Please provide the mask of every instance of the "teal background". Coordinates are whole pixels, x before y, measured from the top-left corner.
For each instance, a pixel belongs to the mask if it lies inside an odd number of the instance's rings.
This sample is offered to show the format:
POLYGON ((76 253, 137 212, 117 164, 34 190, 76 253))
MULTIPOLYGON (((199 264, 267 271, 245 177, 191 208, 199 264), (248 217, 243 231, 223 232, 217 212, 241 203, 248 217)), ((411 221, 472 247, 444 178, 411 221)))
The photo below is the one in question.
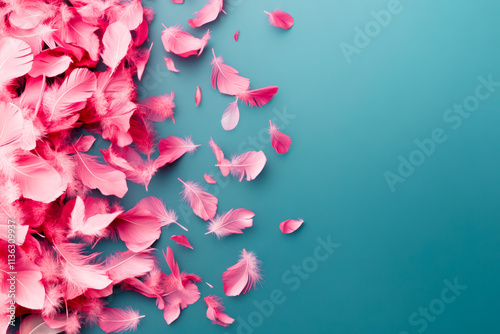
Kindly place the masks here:
MULTIPOLYGON (((199 284, 202 295, 216 294, 224 298, 227 313, 238 320, 229 329, 212 325, 205 315, 206 307, 202 299, 186 309, 171 326, 167 326, 154 301, 137 294, 117 291, 109 300, 111 307, 133 306, 144 315, 137 333, 416 333, 498 333, 499 217, 500 90, 493 94, 455 131, 442 118, 446 110, 475 92, 478 76, 500 78, 499 1, 401 0, 402 11, 348 64, 339 46, 343 42, 353 44, 354 29, 374 20, 369 12, 387 8, 388 1, 225 0, 225 14, 215 22, 195 30, 188 27, 187 20, 205 4, 206 0, 188 0, 180 6, 165 0, 143 1, 157 12, 151 27, 152 54, 139 90, 141 98, 176 91, 176 125, 169 121, 157 126, 160 136, 191 136, 200 147, 196 153, 163 170, 152 181, 148 192, 133 183, 122 204, 128 209, 146 195, 158 196, 179 213, 179 222, 187 226, 194 251, 175 245, 169 238, 184 231, 175 226, 168 227, 154 247, 161 249, 171 246, 182 271, 197 273, 215 287, 199 284), (249 77, 254 88, 277 84, 281 89, 272 102, 262 109, 240 106, 241 120, 235 131, 225 132, 219 124, 223 110, 233 99, 214 90, 210 84, 211 47, 244 76, 249 77), (254 226, 243 234, 219 240, 206 233, 206 224, 194 215, 178 196, 182 188, 176 177, 200 182, 219 198, 219 213, 241 206, 255 212, 254 226), (211 136, 227 154, 263 149, 269 161, 256 181, 240 183, 233 179, 221 177, 207 143, 211 136), (239 297, 225 297, 220 274, 236 262, 242 248, 255 251, 262 263, 264 281, 257 289, 239 297), (407 158, 416 147, 414 140, 428 138, 434 129, 442 128, 448 139, 392 193, 384 177, 385 171, 397 172, 399 154, 407 158), (209 28, 213 36, 201 58, 184 59, 166 54, 161 43, 162 22, 167 26, 178 24, 199 37, 209 28), (426 326, 410 324, 409 316, 439 299, 446 280, 455 280, 468 288, 426 326), (287 271, 312 257, 319 238, 328 238, 341 246, 296 286, 282 278, 299 277, 287 271), (294 140, 288 154, 279 156, 273 150, 265 133, 271 118, 294 140), (294 16, 296 25, 288 32, 269 26, 264 10, 271 11, 279 6, 294 16), (274 289, 282 290, 285 300, 266 316, 256 315, 256 304, 269 299, 274 289), (282 235, 277 224, 288 218, 304 218, 305 225, 293 235, 282 235), (169 73, 162 57, 171 56, 181 73, 169 73), (194 107, 194 93, 199 84, 204 95, 201 107, 194 107), (202 180, 205 172, 216 175, 219 185, 209 186, 202 180), (240 29, 240 41, 236 43, 232 35, 240 29), (277 115, 285 112, 294 118, 280 119, 277 115)), ((123 244, 100 244, 101 250, 124 249, 123 244)), ((96 326, 83 333, 101 333, 96 326)), ((169 272, 162 258, 163 269, 169 272)))

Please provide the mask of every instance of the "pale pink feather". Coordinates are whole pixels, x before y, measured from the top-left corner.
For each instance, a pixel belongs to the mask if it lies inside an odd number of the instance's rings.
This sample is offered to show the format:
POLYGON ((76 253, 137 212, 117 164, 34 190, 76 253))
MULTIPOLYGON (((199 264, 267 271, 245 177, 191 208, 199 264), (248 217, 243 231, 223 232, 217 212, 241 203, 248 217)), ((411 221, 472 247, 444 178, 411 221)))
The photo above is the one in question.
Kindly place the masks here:
POLYGON ((115 10, 110 18, 110 22, 114 22, 119 21, 126 26, 128 30, 133 30, 137 29, 142 22, 144 17, 143 13, 144 11, 140 0, 130 0, 128 1, 118 2, 114 8, 115 10))
POLYGON ((172 235, 170 239, 174 241, 178 244, 184 246, 188 248, 193 249, 193 248, 186 236, 182 235, 172 235))
POLYGON ((102 38, 102 42, 104 47, 103 51, 101 55, 103 62, 111 69, 111 73, 113 73, 127 53, 132 39, 130 32, 126 25, 119 21, 109 24, 102 38))
POLYGON ((23 319, 20 325, 19 330, 19 334, 56 334, 60 333, 64 331, 64 323, 61 323, 59 327, 55 328, 52 328, 48 326, 43 317, 39 314, 32 314, 23 319))
POLYGON ((281 10, 277 9, 270 13, 266 12, 264 12, 268 15, 270 24, 276 27, 284 29, 290 29, 294 24, 294 18, 289 14, 281 10))
POLYGON ((297 220, 289 219, 280 223, 279 227, 281 231, 285 234, 289 234, 294 232, 302 225, 304 221, 301 219, 297 220))
POLYGON ((209 3, 204 6, 201 10, 195 13, 195 19, 189 19, 188 22, 191 27, 196 28, 213 21, 217 18, 220 12, 223 11, 223 0, 209 0, 209 3))
POLYGON ((222 304, 222 301, 220 297, 213 295, 211 295, 204 298, 207 306, 207 313, 206 311, 207 318, 211 320, 213 324, 217 324, 226 327, 233 323, 234 319, 224 313, 224 308, 222 304))
POLYGON ((276 150, 278 154, 282 154, 287 153, 289 149, 291 144, 291 140, 290 137, 286 135, 279 131, 278 132, 279 128, 270 120, 270 125, 269 132, 271 137, 271 141, 272 147, 276 150))
POLYGON ((26 308, 36 310, 42 309, 44 305, 45 295, 45 288, 41 281, 42 279, 42 274, 39 267, 23 257, 18 256, 15 267, 17 273, 14 275, 16 280, 15 286, 16 284, 15 296, 17 304, 26 308))
POLYGON ((159 217, 147 210, 139 203, 131 209, 117 217, 114 224, 121 240, 124 241, 128 249, 134 252, 139 252, 144 250, 151 246, 161 235, 161 223, 159 217))
POLYGON ((240 255, 240 259, 238 263, 228 268, 222 275, 224 292, 228 296, 235 296, 246 293, 250 290, 260 281, 262 277, 260 273, 260 262, 253 252, 247 252, 244 248, 240 255))
POLYGON ((168 163, 172 163, 187 153, 193 153, 199 145, 195 145, 192 140, 188 137, 184 139, 177 137, 173 136, 169 136, 169 137, 161 139, 158 147, 160 155, 159 159, 163 162, 168 163))
POLYGON ((217 166, 228 168, 231 173, 236 177, 238 177, 241 183, 246 174, 246 180, 249 181, 253 180, 260 174, 264 167, 267 161, 267 159, 263 151, 249 151, 233 158, 230 162, 225 162, 217 166))
POLYGON ((172 90, 170 94, 165 94, 157 96, 151 96, 142 101, 140 106, 142 107, 141 110, 144 110, 147 118, 155 122, 162 122, 171 117, 175 124, 174 117, 174 113, 175 105, 174 101, 175 97, 175 92, 172 90))
POLYGON ((151 271, 155 267, 156 257, 153 253, 154 249, 146 249, 139 252, 126 251, 124 252, 117 252, 107 257, 104 266, 107 274, 114 284, 121 282, 129 278, 140 277, 151 271))
POLYGON ((222 116, 221 123, 224 130, 229 131, 234 129, 237 125, 239 121, 240 113, 239 115, 238 101, 238 97, 234 102, 230 103, 228 107, 225 110, 222 116))
POLYGON ((237 97, 243 101, 247 104, 254 106, 261 107, 269 103, 278 91, 279 87, 275 86, 271 86, 267 87, 254 90, 248 90, 237 94, 237 97))
POLYGON ((101 214, 90 215, 86 214, 86 209, 84 201, 78 196, 74 201, 74 206, 70 218, 70 232, 69 237, 79 235, 100 237, 104 235, 104 230, 112 223, 114 219, 122 213, 122 211, 117 211, 112 213, 106 214, 105 213, 101 214))
POLYGON ((207 43, 210 38, 210 32, 208 29, 206 34, 200 39, 193 36, 187 32, 183 31, 180 26, 172 26, 164 29, 161 36, 162 42, 166 51, 176 54, 182 57, 188 57, 194 55, 201 55, 207 43))
POLYGON ((151 51, 152 48, 154 43, 151 43, 151 45, 149 49, 142 49, 142 50, 139 54, 139 56, 135 59, 135 63, 137 70, 137 76, 139 80, 140 81, 144 72, 147 63, 148 63, 151 51))
POLYGON ((24 122, 22 113, 19 107, 11 103, 0 101, 0 148, 4 147, 9 146, 18 142, 22 135, 24 122))
POLYGON ((212 233, 216 234, 218 238, 221 238, 233 234, 241 234, 243 229, 251 227, 253 224, 253 218, 255 215, 252 211, 245 209, 233 209, 225 213, 220 216, 215 217, 210 223, 208 227, 208 231, 206 234, 212 233))
POLYGON ((223 57, 216 57, 214 50, 212 49, 214 58, 212 62, 211 82, 213 87, 217 89, 222 93, 228 95, 236 95, 248 90, 250 83, 250 79, 246 78, 239 75, 237 70, 225 64, 223 57))
POLYGON ((183 185, 184 189, 182 192, 183 198, 191 207, 196 215, 206 221, 211 219, 215 216, 217 209, 218 199, 214 196, 206 192, 205 189, 198 184, 194 182, 189 181, 185 182, 180 179, 178 179, 183 185))
POLYGON ((177 225, 186 231, 189 231, 184 226, 180 225, 177 221, 177 216, 174 210, 167 210, 165 205, 162 200, 156 197, 150 196, 144 198, 140 201, 138 205, 147 210, 157 217, 160 221, 161 226, 167 226, 173 223, 177 225))
POLYGON ((217 182, 213 179, 213 175, 205 174, 204 173, 204 178, 207 183, 212 184, 216 184, 217 182))
POLYGON ((76 173, 84 185, 91 189, 99 189, 103 195, 114 195, 121 198, 125 195, 128 190, 126 179, 126 175, 122 172, 115 169, 105 164, 102 164, 98 162, 96 157, 81 153, 76 152, 78 163, 76 169, 76 173))
POLYGON ((112 308, 104 308, 99 317, 98 326, 106 333, 119 333, 129 331, 136 330, 141 318, 145 317, 144 315, 140 315, 139 312, 134 310, 130 308, 126 309, 112 308))
POLYGON ((59 56, 55 56, 48 52, 43 52, 35 56, 31 70, 29 71, 29 75, 33 77, 37 77, 43 75, 47 77, 53 77, 65 72, 69 67, 72 62, 71 58, 65 55, 59 56))
POLYGON ((196 92, 195 95, 195 100, 196 106, 199 106, 202 100, 202 94, 200 86, 197 86, 196 92))
POLYGON ((229 168, 230 162, 224 157, 224 153, 223 152, 213 140, 212 137, 209 142, 209 145, 212 149, 214 154, 215 154, 218 166, 220 169, 223 176, 227 176, 230 172, 229 168))
POLYGON ((180 72, 175 66, 173 59, 166 57, 164 57, 164 59, 166 66, 169 71, 177 73, 180 72))
POLYGON ((30 71, 33 61, 33 54, 30 46, 22 40, 10 37, 2 37, 0 40, 0 84, 6 83, 13 79, 24 75, 30 71))

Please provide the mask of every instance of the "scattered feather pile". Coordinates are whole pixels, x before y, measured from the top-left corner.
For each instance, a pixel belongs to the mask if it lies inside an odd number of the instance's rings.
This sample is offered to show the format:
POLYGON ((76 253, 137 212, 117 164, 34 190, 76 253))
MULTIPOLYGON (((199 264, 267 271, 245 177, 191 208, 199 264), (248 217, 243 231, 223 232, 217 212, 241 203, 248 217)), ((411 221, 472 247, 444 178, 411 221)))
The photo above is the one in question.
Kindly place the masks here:
MULTIPOLYGON (((166 323, 170 324, 180 316, 181 311, 201 299, 197 284, 203 281, 198 275, 181 272, 170 247, 163 254, 171 273, 163 273, 154 244, 168 225, 187 231, 178 221, 176 213, 168 209, 160 198, 148 196, 127 211, 118 202, 128 191, 128 181, 147 187, 158 170, 174 163, 187 153, 193 154, 198 147, 190 138, 169 137, 159 138, 153 122, 174 122, 175 92, 137 101, 136 83, 143 76, 153 45, 148 39, 149 26, 155 14, 152 9, 142 7, 141 0, 68 0, 2 1, 0 31, 0 226, 0 333, 6 333, 11 321, 20 321, 19 333, 79 333, 82 326, 97 325, 107 334, 135 330, 144 316, 132 308, 121 309, 108 307, 106 299, 118 288, 135 292, 152 299, 163 313, 166 323), (97 243, 107 239, 123 242, 128 250, 105 256, 93 250, 97 243), (15 272, 16 296, 14 318, 8 312, 11 299, 7 282, 11 272, 15 272), (97 138, 108 143, 97 156, 90 151, 97 138), (13 245, 16 249, 15 263, 8 260, 13 245)), ((233 130, 239 122, 238 100, 259 108, 270 102, 278 90, 277 85, 251 90, 250 81, 213 52, 211 83, 219 91, 236 99, 223 114, 222 125, 225 130, 233 130)), ((202 221, 208 221, 208 231, 219 238, 240 233, 253 225, 254 212, 238 208, 217 216, 218 199, 196 182, 179 180, 183 185, 182 197, 202 221)), ((174 63, 176 57, 200 56, 210 40, 210 31, 193 36, 178 26, 164 28, 161 38, 165 51, 173 55, 165 55, 165 65, 170 71, 179 72, 174 63)), ((251 151, 226 159, 223 152, 211 138, 210 143, 223 178, 231 174, 240 180, 253 181, 261 172, 268 161, 264 153, 251 151)), ((243 250, 240 261, 221 275, 226 296, 245 294, 261 280, 259 262, 253 252, 243 250)), ((196 28, 216 20, 223 12, 223 0, 209 0, 187 24, 196 28)), ((235 320, 224 313, 221 298, 213 295, 204 297, 207 307, 206 315, 215 325, 228 326, 235 320)), ((288 151, 291 140, 272 124, 270 129, 272 145, 280 155, 288 151)), ((294 20, 288 14, 275 11, 269 15, 272 24, 284 28, 290 28, 294 20)), ((181 234, 171 236, 172 243, 193 249, 187 237, 181 234)), ((285 234, 292 232, 301 225, 296 221, 288 221, 279 226, 285 234)), ((195 95, 196 106, 200 105, 202 97, 199 85, 195 95)), ((204 179, 208 184, 217 184, 213 175, 205 174, 204 179)), ((172 0, 181 5, 184 0, 172 0)))

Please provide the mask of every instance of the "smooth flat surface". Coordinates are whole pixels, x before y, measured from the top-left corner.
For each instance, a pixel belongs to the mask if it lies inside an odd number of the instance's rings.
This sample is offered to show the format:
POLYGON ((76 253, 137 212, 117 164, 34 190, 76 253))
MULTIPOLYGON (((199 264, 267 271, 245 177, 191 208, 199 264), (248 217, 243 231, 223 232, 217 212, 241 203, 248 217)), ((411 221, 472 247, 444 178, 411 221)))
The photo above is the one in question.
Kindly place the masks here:
MULTIPOLYGON (((151 27, 152 55, 140 87, 140 97, 176 91, 176 125, 168 121, 158 126, 160 136, 191 136, 202 148, 161 172, 152 180, 148 194, 141 186, 129 183, 130 190, 123 202, 128 209, 146 195, 158 196, 179 213, 179 223, 186 225, 194 251, 175 245, 169 237, 184 232, 175 226, 167 228, 154 247, 161 249, 171 246, 182 270, 198 274, 215 287, 199 284, 203 296, 214 293, 224 298, 227 313, 238 320, 228 329, 212 325, 205 315, 206 307, 202 299, 185 310, 171 326, 167 326, 154 301, 131 292, 118 293, 108 300, 113 307, 133 306, 144 315, 137 333, 397 333, 498 333, 499 265, 500 119, 500 86, 455 129, 459 119, 443 119, 447 110, 475 93, 479 77, 500 79, 500 43, 498 14, 500 3, 493 1, 401 1, 402 10, 348 63, 339 45, 344 42, 354 45, 355 27, 363 28, 374 18, 370 12, 388 8, 389 1, 364 1, 242 0, 224 1, 227 14, 212 24, 193 30, 186 21, 205 4, 205 0, 188 0, 181 6, 166 0, 144 1, 157 12, 151 27), (220 199, 219 212, 242 207, 256 212, 254 227, 239 235, 221 240, 205 235, 206 227, 178 197, 181 187, 176 177, 203 183, 203 173, 214 174, 220 184, 206 188, 220 199), (211 47, 244 76, 249 77, 254 88, 277 84, 281 89, 272 102, 262 109, 242 107, 240 123, 234 131, 225 132, 219 123, 223 110, 233 99, 210 88, 211 47), (258 179, 249 183, 221 177, 207 143, 211 136, 227 154, 263 149, 269 162, 258 179), (242 297, 230 298, 223 294, 221 273, 235 263, 242 248, 255 251, 263 263, 264 284, 242 297), (166 54, 160 42, 162 25, 180 24, 199 37, 209 28, 213 35, 201 58, 184 59, 166 54), (425 161, 391 191, 383 173, 398 173, 399 155, 407 159, 417 147, 414 141, 428 139, 437 128, 446 138, 425 161), (289 154, 278 156, 272 148, 265 131, 271 118, 294 140, 289 154), (269 26, 263 10, 272 11, 278 6, 295 16, 295 26, 288 32, 269 26), (282 235, 277 225, 287 218, 303 218, 307 223, 294 235, 282 235), (320 238, 328 239, 341 245, 325 259, 326 253, 316 253, 325 261, 312 260, 320 238), (283 293, 273 311, 259 311, 256 305, 270 299, 275 288, 283 293), (168 73, 162 57, 171 56, 181 73, 168 73), (204 95, 201 107, 194 107, 194 93, 199 84, 204 95), (456 279, 466 290, 441 292, 456 279), (293 273, 293 266, 305 266, 311 273, 293 273), (240 29, 240 42, 234 42, 233 33, 240 29)), ((97 326, 83 333, 101 333, 97 326)), ((162 258, 164 271, 169 272, 162 258)))

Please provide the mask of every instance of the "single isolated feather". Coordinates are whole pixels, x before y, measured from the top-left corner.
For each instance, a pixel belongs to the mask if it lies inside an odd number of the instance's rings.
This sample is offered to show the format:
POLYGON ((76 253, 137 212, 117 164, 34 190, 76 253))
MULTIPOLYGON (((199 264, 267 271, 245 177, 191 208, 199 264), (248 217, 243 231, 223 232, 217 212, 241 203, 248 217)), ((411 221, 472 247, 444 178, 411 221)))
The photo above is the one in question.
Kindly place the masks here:
POLYGON ((220 12, 223 11, 223 0, 209 0, 209 3, 204 6, 200 11, 195 13, 195 19, 189 19, 188 22, 191 27, 196 28, 213 21, 217 18, 220 12))
POLYGON ((229 131, 234 129, 237 125, 239 121, 240 113, 239 115, 238 101, 238 97, 234 102, 230 103, 228 107, 225 110, 222 116, 221 123, 224 130, 229 131))
POLYGON ((164 58, 164 59, 166 66, 169 71, 177 73, 180 72, 175 66, 174 62, 171 58, 165 57, 164 58))
POLYGON ((184 189, 182 192, 183 198, 191 207, 196 215, 206 221, 210 220, 215 216, 217 209, 218 199, 214 196, 206 192, 204 188, 199 185, 198 183, 190 181, 185 182, 178 178, 178 179, 183 185, 184 189))
POLYGON ((213 55, 212 65, 211 80, 212 85, 214 89, 218 89, 222 94, 230 95, 234 96, 243 92, 247 91, 250 85, 250 80, 246 78, 239 75, 237 70, 225 64, 223 57, 216 57, 214 49, 212 49, 213 55))
POLYGON ((294 232, 302 225, 304 221, 301 219, 297 220, 289 219, 288 220, 281 222, 279 226, 280 230, 285 234, 289 234, 294 232))
POLYGON ((192 138, 187 137, 184 139, 177 137, 173 136, 169 136, 160 140, 158 148, 160 153, 159 159, 163 162, 168 163, 172 163, 187 153, 192 153, 201 145, 195 145, 191 139, 192 138))
POLYGON ((197 86, 196 92, 195 95, 195 100, 196 106, 199 106, 201 102, 202 98, 202 94, 200 86, 197 86))
POLYGON ((139 312, 134 310, 130 308, 126 309, 112 308, 104 308, 99 317, 98 326, 106 333, 119 333, 123 332, 136 330, 139 323, 141 319, 145 317, 144 315, 140 315, 139 312))
POLYGON ((222 301, 220 297, 213 295, 211 295, 204 298, 204 300, 207 306, 207 318, 211 320, 213 324, 217 324, 226 327, 233 323, 234 319, 224 313, 224 308, 222 304, 222 301))
POLYGON ((157 217, 160 221, 161 226, 167 226, 173 223, 177 225, 186 231, 188 231, 188 229, 178 223, 177 220, 178 219, 175 211, 171 210, 167 210, 165 205, 162 200, 156 197, 150 196, 142 199, 138 204, 138 205, 147 210, 157 217))
POLYGON ((233 234, 241 234, 243 229, 251 227, 253 224, 253 218, 255 215, 252 211, 244 209, 233 209, 220 216, 215 217, 210 223, 206 234, 212 233, 216 234, 218 238, 221 238, 233 234))
POLYGON ((205 181, 210 184, 216 184, 217 182, 213 179, 213 175, 210 175, 205 173, 204 176, 205 181))
POLYGON ((289 14, 281 10, 277 9, 270 13, 266 12, 264 12, 268 15, 270 24, 276 27, 284 29, 289 29, 294 25, 294 21, 293 17, 289 14))
POLYGON ((102 40, 104 48, 101 56, 103 61, 111 70, 110 76, 114 72, 122 60, 126 55, 128 51, 132 38, 129 30, 125 24, 119 21, 112 23, 107 27, 102 40))
POLYGON ((0 85, 8 82, 11 80, 24 75, 29 72, 32 67, 33 59, 33 54, 30 46, 22 40, 10 37, 2 37, 0 40, 0 85))
POLYGON ((280 87, 274 86, 267 87, 254 90, 248 90, 235 95, 240 99, 248 105, 259 107, 261 107, 269 103, 278 91, 280 87))
POLYGON ((213 140, 212 137, 209 142, 209 145, 212 149, 216 157, 217 163, 220 169, 223 176, 227 176, 230 172, 229 168, 230 162, 224 156, 223 152, 213 140))
POLYGON ((222 276, 224 292, 228 296, 235 296, 246 293, 250 290, 260 281, 262 277, 260 273, 260 262, 253 252, 247 252, 244 248, 240 255, 240 259, 237 264, 230 267, 224 272, 222 276))
POLYGON ((287 153, 289 149, 291 144, 291 140, 290 137, 286 135, 279 131, 278 132, 279 128, 270 120, 270 125, 269 132, 271 137, 271 141, 272 147, 276 150, 278 154, 282 154, 287 153))
POLYGON ((233 158, 230 162, 225 162, 216 166, 227 168, 229 169, 230 173, 239 178, 240 183, 246 175, 246 180, 249 181, 253 180, 260 174, 264 167, 267 161, 267 159, 263 151, 249 151, 233 158))
POLYGON ((164 29, 161 36, 162 42, 166 51, 170 52, 182 57, 188 57, 194 55, 200 56, 204 49, 207 43, 210 38, 210 33, 209 29, 204 36, 200 39, 193 36, 187 32, 183 31, 180 26, 166 27, 164 25, 164 29))
POLYGON ((234 35, 234 39, 237 43, 238 42, 240 33, 240 31, 236 31, 236 33, 234 35))
POLYGON ((188 248, 193 249, 193 248, 186 236, 182 235, 172 235, 170 239, 174 241, 178 244, 184 246, 188 248))

